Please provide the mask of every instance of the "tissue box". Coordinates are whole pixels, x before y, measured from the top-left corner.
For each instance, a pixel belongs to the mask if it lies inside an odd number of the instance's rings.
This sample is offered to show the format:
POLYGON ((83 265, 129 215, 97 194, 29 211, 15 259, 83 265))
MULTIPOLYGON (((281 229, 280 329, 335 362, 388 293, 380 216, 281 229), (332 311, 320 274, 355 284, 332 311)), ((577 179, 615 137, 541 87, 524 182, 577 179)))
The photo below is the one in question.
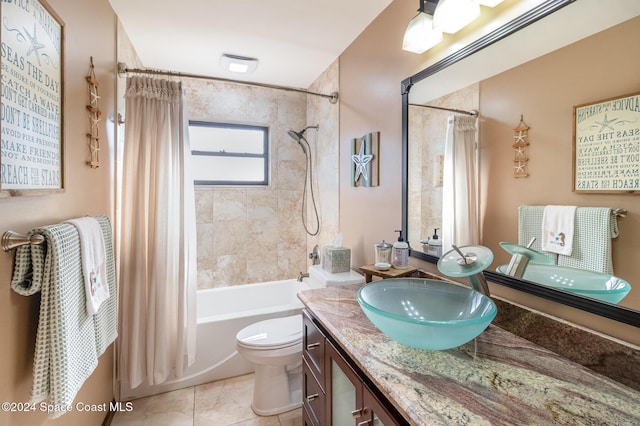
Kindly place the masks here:
POLYGON ((323 255, 322 264, 324 270, 330 273, 335 273, 348 272, 350 269, 350 263, 351 251, 349 248, 329 246, 325 246, 323 249, 323 255))

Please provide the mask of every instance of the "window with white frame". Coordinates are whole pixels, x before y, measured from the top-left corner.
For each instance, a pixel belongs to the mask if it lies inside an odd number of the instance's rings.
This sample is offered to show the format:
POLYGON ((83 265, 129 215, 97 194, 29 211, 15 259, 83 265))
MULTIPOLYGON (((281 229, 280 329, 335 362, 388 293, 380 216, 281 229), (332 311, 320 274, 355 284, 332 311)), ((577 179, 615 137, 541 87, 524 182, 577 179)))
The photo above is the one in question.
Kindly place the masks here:
POLYGON ((268 127, 248 125, 198 121, 189 121, 189 133, 192 155, 194 185, 268 185, 269 167, 269 136, 268 127))

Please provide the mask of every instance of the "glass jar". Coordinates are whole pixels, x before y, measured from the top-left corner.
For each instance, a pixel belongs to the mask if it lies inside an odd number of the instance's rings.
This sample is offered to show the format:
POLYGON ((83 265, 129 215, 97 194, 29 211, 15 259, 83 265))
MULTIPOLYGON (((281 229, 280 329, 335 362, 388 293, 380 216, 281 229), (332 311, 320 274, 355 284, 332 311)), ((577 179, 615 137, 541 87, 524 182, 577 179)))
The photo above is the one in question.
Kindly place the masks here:
POLYGON ((383 240, 382 242, 379 242, 374 245, 375 251, 375 264, 381 263, 391 264, 391 258, 392 244, 388 243, 383 240))

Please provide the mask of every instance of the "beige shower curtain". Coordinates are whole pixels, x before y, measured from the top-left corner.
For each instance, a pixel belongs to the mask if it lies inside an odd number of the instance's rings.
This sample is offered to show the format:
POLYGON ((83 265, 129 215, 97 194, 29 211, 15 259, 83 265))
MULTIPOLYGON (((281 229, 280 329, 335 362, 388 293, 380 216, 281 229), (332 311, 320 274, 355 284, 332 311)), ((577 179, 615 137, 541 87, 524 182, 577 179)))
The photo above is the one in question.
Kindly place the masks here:
POLYGON ((120 379, 132 389, 146 381, 149 385, 161 384, 172 374, 180 378, 186 367, 193 362, 195 349, 195 301, 196 285, 195 208, 193 181, 189 175, 189 167, 185 165, 190 153, 184 98, 181 83, 144 77, 132 77, 127 80, 124 159, 122 182, 120 227, 120 279, 121 309, 119 365, 120 379))
POLYGON ((442 233, 443 253, 450 251, 453 243, 458 246, 479 244, 479 225, 477 155, 477 117, 473 116, 451 115, 448 119, 448 124, 445 148, 443 174, 443 214, 442 233))

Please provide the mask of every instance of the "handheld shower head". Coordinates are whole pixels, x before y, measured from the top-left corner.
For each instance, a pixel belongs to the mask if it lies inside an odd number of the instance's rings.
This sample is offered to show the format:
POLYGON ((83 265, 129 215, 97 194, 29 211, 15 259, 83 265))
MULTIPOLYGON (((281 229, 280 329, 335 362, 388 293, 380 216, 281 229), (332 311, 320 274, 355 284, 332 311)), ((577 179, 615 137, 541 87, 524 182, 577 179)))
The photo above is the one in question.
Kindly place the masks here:
POLYGON ((305 174, 301 209, 301 215, 302 223, 308 235, 314 236, 317 235, 320 229, 320 222, 313 189, 313 169, 312 152, 310 144, 304 136, 304 134, 309 128, 319 129, 319 125, 308 126, 300 131, 295 131, 291 129, 286 133, 300 145, 305 157, 305 174), (308 227, 307 218, 307 185, 310 189, 311 198, 313 205, 313 210, 315 215, 317 226, 315 231, 310 231, 308 227))
POLYGON ((319 125, 314 125, 316 126, 309 126, 298 132, 295 131, 291 129, 287 133, 292 139, 299 143, 299 144, 306 156, 307 152, 307 151, 305 147, 302 142, 304 140, 307 144, 308 146, 308 142, 304 136, 304 134, 309 128, 319 129, 319 125))
POLYGON ((287 134, 293 139, 297 142, 301 142, 300 141, 303 137, 303 133, 301 132, 297 132, 293 130, 289 130, 287 134))
POLYGON ((312 128, 317 130, 318 128, 319 130, 319 125, 314 125, 316 126, 308 126, 302 130, 298 132, 291 130, 288 131, 288 135, 293 139, 298 142, 302 139, 303 139, 307 140, 304 138, 304 134, 307 130, 312 128))

